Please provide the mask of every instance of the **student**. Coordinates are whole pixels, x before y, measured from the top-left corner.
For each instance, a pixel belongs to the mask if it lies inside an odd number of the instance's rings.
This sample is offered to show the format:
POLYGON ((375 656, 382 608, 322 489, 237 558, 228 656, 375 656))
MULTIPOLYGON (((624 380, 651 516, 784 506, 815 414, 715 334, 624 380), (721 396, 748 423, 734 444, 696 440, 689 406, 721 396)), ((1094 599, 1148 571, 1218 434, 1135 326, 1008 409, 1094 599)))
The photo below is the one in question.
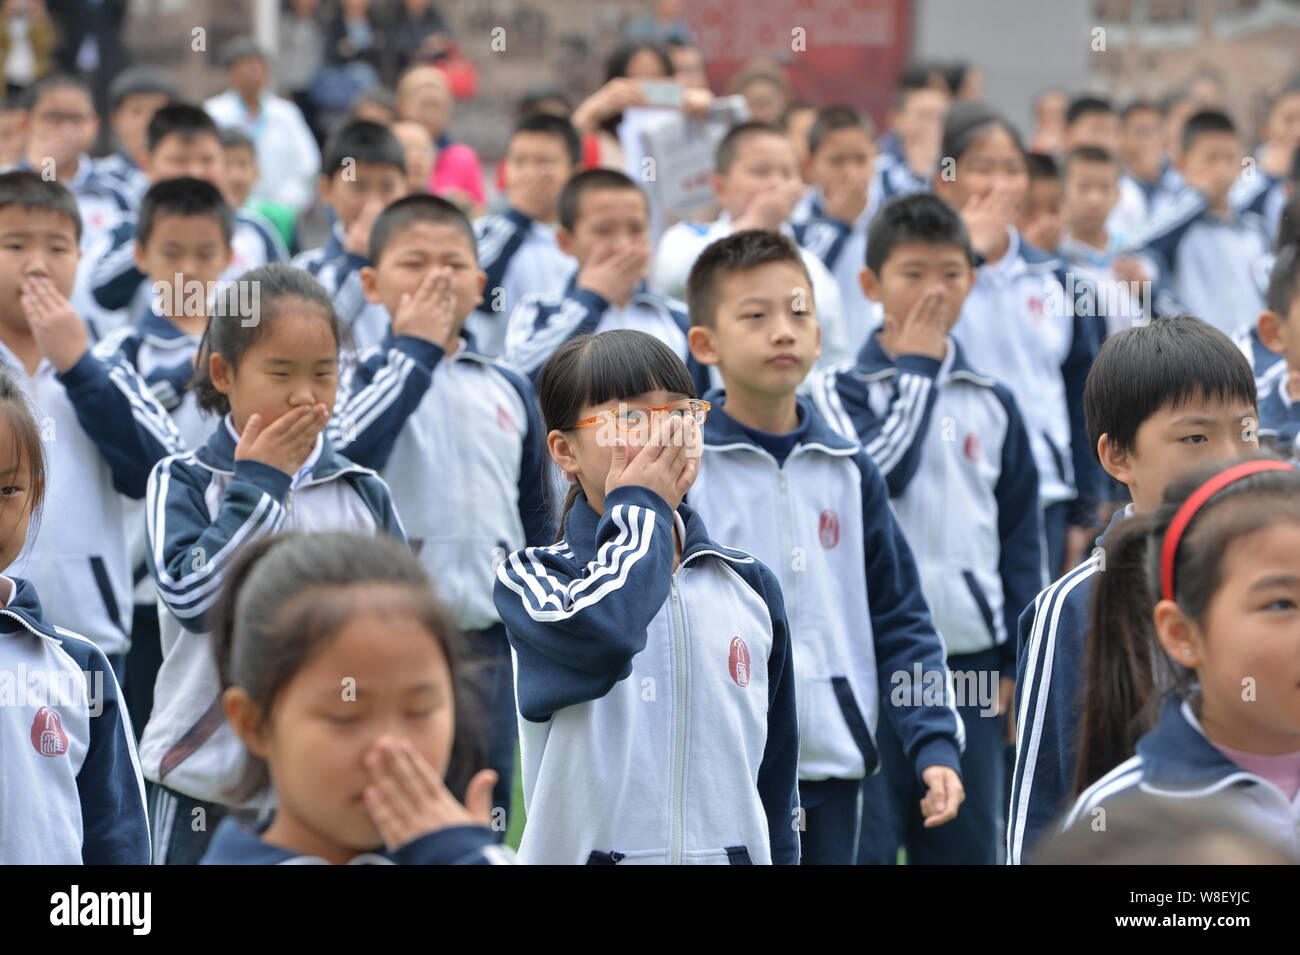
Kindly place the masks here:
POLYGON ((641 331, 618 330, 569 340, 542 370, 539 393, 551 458, 573 481, 557 543, 514 551, 498 566, 494 598, 507 631, 515 663, 524 794, 528 820, 519 851, 523 862, 550 864, 797 864, 799 857, 797 790, 798 731, 788 628, 779 584, 771 571, 749 554, 713 542, 701 517, 681 501, 699 469, 699 429, 709 405, 696 399, 687 369, 666 345, 641 331))
POLYGON ((1181 192, 1184 184, 1165 153, 1164 144, 1164 114, 1159 106, 1147 100, 1134 100, 1121 111, 1121 142, 1119 154, 1123 163, 1119 198, 1107 224, 1107 230, 1126 243, 1145 227, 1147 220, 1160 214, 1181 192))
POLYGON ((427 191, 446 197, 458 205, 471 210, 481 208, 485 201, 482 167, 477 153, 465 143, 453 141, 446 131, 453 115, 454 103, 448 74, 440 67, 426 63, 412 66, 401 75, 396 88, 396 106, 398 119, 415 121, 425 126, 434 142, 437 156, 427 191))
POLYGON ((1132 240, 1131 249, 1141 256, 1145 268, 1158 284, 1153 304, 1157 314, 1174 314, 1186 310, 1203 317, 1231 336, 1257 319, 1263 303, 1255 276, 1256 262, 1272 248, 1270 235, 1262 217, 1255 212, 1234 210, 1228 196, 1241 168, 1243 149, 1235 127, 1227 115, 1211 109, 1192 114, 1184 126, 1177 166, 1189 188, 1160 216, 1151 221, 1145 231, 1132 240))
POLYGON ((1119 332, 1104 344, 1090 373, 1084 395, 1090 443, 1107 474, 1128 489, 1133 503, 1117 512, 1089 558, 1041 592, 1019 618, 1016 717, 1016 757, 1008 824, 1008 860, 1012 865, 1027 861, 1036 841, 1049 831, 1054 818, 1068 806, 1082 704, 1080 674, 1089 641, 1088 606, 1099 574, 1110 567, 1107 555, 1116 523, 1129 513, 1146 514, 1158 507, 1166 487, 1184 473, 1210 462, 1232 460, 1256 452, 1258 446, 1255 383, 1244 357, 1228 338, 1208 324, 1186 316, 1160 319, 1119 332))
POLYGON ((118 150, 96 161, 96 171, 111 180, 128 201, 130 208, 135 209, 150 183, 143 169, 147 154, 147 130, 150 119, 157 110, 176 98, 174 87, 157 71, 146 68, 130 68, 118 74, 109 87, 109 122, 118 150))
POLYGON ((1262 216, 1271 236, 1277 238, 1282 213, 1290 197, 1294 195, 1295 171, 1300 165, 1300 74, 1297 74, 1272 97, 1264 125, 1265 139, 1256 150, 1253 164, 1243 169, 1234 185, 1230 198, 1235 208, 1255 212, 1262 216))
POLYGON ((564 291, 564 281, 576 265, 572 250, 560 247, 557 232, 561 190, 579 165, 581 145, 577 130, 564 118, 543 114, 531 114, 518 121, 509 139, 503 163, 508 206, 504 213, 485 216, 474 223, 480 266, 488 275, 484 300, 467 323, 481 353, 493 357, 504 354, 510 316, 528 294, 546 296, 564 291))
POLYGON ((900 79, 888 117, 889 133, 879 141, 880 151, 874 165, 875 173, 872 191, 883 202, 900 195, 928 190, 938 162, 944 117, 950 104, 950 94, 931 83, 933 68, 925 63, 907 68, 900 79))
POLYGON ((1123 244, 1119 236, 1110 234, 1108 226, 1119 195, 1120 168, 1113 155, 1095 146, 1080 146, 1067 153, 1063 166, 1062 213, 1064 229, 1056 248, 1071 270, 1085 278, 1096 292, 1099 305, 1106 315, 1108 336, 1144 319, 1150 306, 1149 281, 1138 261, 1120 254, 1123 244))
POLYGON ((266 536, 243 548, 211 613, 224 713, 249 752, 249 771, 240 784, 248 791, 274 790, 277 805, 272 819, 249 828, 230 816, 221 823, 201 863, 208 865, 247 864, 511 864, 514 853, 497 845, 487 825, 495 774, 485 769, 468 778, 476 716, 470 710, 462 642, 418 560, 405 548, 380 538, 335 532, 266 536), (464 807, 448 789, 463 775, 468 785, 464 807), (353 678, 356 693, 349 697, 339 693, 341 674, 353 678))
POLYGON ((1009 389, 968 365, 961 347, 948 336, 974 279, 968 234, 958 214, 932 194, 917 194, 888 202, 873 221, 862 279, 864 294, 882 304, 886 319, 852 365, 821 375, 811 392, 818 409, 836 431, 861 442, 885 478, 894 511, 916 557, 922 591, 948 654, 947 662, 968 694, 956 704, 967 734, 960 767, 967 798, 956 821, 939 829, 923 829, 910 800, 909 772, 890 722, 882 724, 878 740, 893 799, 892 839, 874 838, 869 847, 890 861, 904 845, 909 863, 995 864, 1005 822, 1004 754, 1015 664, 1017 617, 1044 584, 1037 494, 1038 477, 1022 415, 1009 389))
POLYGON ((406 194, 405 155, 400 143, 388 128, 366 120, 354 120, 339 128, 326 143, 319 188, 322 202, 334 211, 335 220, 325 246, 305 251, 294 258, 292 264, 314 276, 334 298, 336 311, 350 331, 355 349, 362 350, 377 344, 383 336, 387 320, 380 309, 368 306, 361 286, 360 271, 366 265, 371 231, 378 216, 388 204, 406 194))
MULTIPOLYGON (((688 284, 692 350, 700 362, 718 367, 725 388, 708 393, 714 416, 705 428, 701 471, 689 498, 702 517, 777 571, 789 615, 801 725, 799 784, 803 823, 801 840, 804 864, 852 864, 857 846, 863 776, 876 771, 879 703, 896 695, 897 675, 923 670, 944 692, 949 684, 943 643, 934 629, 909 548, 890 508, 885 481, 853 437, 837 436, 818 411, 795 394, 817 355, 819 330, 814 314, 793 291, 808 279, 797 246, 780 234, 747 229, 715 242, 697 259, 688 284), (772 521, 754 521, 756 514, 773 515, 772 521)), ((903 780, 916 776, 920 786, 904 786, 909 809, 914 791, 928 827, 953 820, 964 795, 959 768, 963 728, 949 699, 938 705, 895 706, 909 760, 903 780)))
MULTIPOLYGON (((779 129, 755 121, 734 125, 718 144, 711 184, 723 211, 713 223, 680 222, 668 229, 660 238, 648 281, 653 291, 671 298, 682 298, 693 260, 712 242, 735 231, 755 228, 790 230, 788 220, 804 188, 792 146, 779 129)), ((813 251, 803 250, 822 334, 820 366, 851 358, 842 301, 834 278, 813 251)))
POLYGON ((1295 708, 1295 664, 1300 648, 1293 617, 1300 593, 1294 568, 1300 563, 1300 476, 1292 465, 1270 459, 1255 459, 1190 474, 1170 487, 1158 511, 1122 523, 1109 547, 1109 567, 1098 579, 1085 675, 1084 715, 1080 731, 1075 804, 1065 824, 1092 817, 1121 795, 1139 788, 1180 806, 1205 797, 1231 798, 1236 813, 1259 824, 1293 854, 1300 845, 1300 719, 1295 708))
POLYGON ((1121 141, 1121 119, 1108 99, 1090 95, 1082 95, 1074 99, 1068 107, 1065 118, 1064 145, 1066 151, 1086 146, 1102 149, 1113 154, 1119 150, 1121 141))
POLYGON ((558 250, 567 257, 572 256, 578 267, 558 294, 527 294, 510 318, 504 358, 534 378, 553 352, 570 338, 621 328, 639 329, 663 341, 687 364, 698 387, 708 385, 707 370, 693 361, 687 343, 689 323, 683 303, 652 293, 644 284, 650 256, 648 199, 638 185, 627 176, 615 170, 596 169, 579 172, 565 184, 559 198, 558 250))
POLYGON ((953 333, 969 364, 1010 388, 1025 419, 1038 472, 1049 578, 1067 564, 1066 553, 1081 550, 1092 523, 1099 482, 1084 430, 1081 395, 1084 379, 1101 337, 1095 316, 1073 308, 1077 296, 1065 290, 1080 284, 1064 274, 1063 261, 1027 244, 1012 223, 1027 190, 1026 157, 1015 129, 998 115, 979 103, 959 103, 948 112, 942 154, 954 160, 950 174, 935 176, 935 192, 963 214, 977 258, 978 274, 953 333))
MULTIPOLYGON (((207 113, 195 106, 183 103, 172 103, 157 110, 149 122, 147 132, 148 154, 143 168, 151 184, 186 175, 205 180, 221 189, 224 161, 217 127, 207 113)), ((136 223, 134 217, 127 217, 114 229, 110 246, 94 265, 91 278, 94 301, 103 308, 113 310, 128 308, 134 313, 140 309, 151 291, 136 261, 134 243, 136 223)), ((287 259, 287 253, 273 227, 261 217, 247 210, 236 210, 231 264, 222 276, 223 280, 233 280, 249 270, 271 262, 281 262, 287 259)))
MULTIPOLYGON (((0 834, 0 865, 148 864, 149 840, 144 791, 130 718, 122 704, 120 689, 105 654, 86 638, 47 621, 34 585, 12 573, 40 520, 48 477, 41 435, 23 391, 9 371, 0 368, 0 465, 6 484, 0 506, 0 570, 10 571, 0 578, 0 678, 22 695, 0 708, 7 744, 2 758, 6 822, 0 834), (43 689, 34 689, 28 678, 34 674, 45 674, 43 689)), ((50 603, 50 610, 59 616, 63 607, 50 603)))
POLYGON ((491 766, 498 774, 495 806, 508 813, 512 789, 515 740, 514 704, 506 635, 490 592, 495 566, 508 552, 553 541, 552 509, 547 505, 544 437, 531 384, 513 367, 480 354, 464 323, 480 299, 487 276, 476 265, 474 232, 465 216, 449 202, 433 195, 407 196, 389 206, 376 221, 370 243, 371 263, 359 275, 367 298, 391 317, 381 343, 357 355, 357 368, 341 394, 331 434, 347 456, 386 475, 416 552, 429 571, 480 667, 492 719, 491 766))
POLYGON ((252 196, 252 188, 259 175, 255 144, 251 137, 241 129, 230 127, 219 131, 223 159, 222 192, 233 209, 248 209, 271 223, 284 246, 288 249, 296 248, 296 214, 291 207, 252 196))
POLYGON ((1282 457, 1296 457, 1296 438, 1300 430, 1300 241, 1281 249, 1273 267, 1265 310, 1260 315, 1257 326, 1260 342, 1282 359, 1259 379, 1259 432, 1261 443, 1275 448, 1282 457))
POLYGON ((802 246, 816 253, 835 279, 844 310, 849 352, 857 353, 871 329, 879 323, 879 317, 863 295, 856 278, 865 254, 867 228, 882 198, 878 190, 873 191, 873 170, 876 153, 874 124, 851 106, 831 106, 820 109, 809 134, 809 157, 805 164, 805 178, 812 184, 790 215, 795 238, 802 246))
POLYGON ((249 808, 232 790, 243 768, 242 746, 222 717, 218 678, 213 659, 208 613, 237 555, 246 544, 280 530, 348 530, 404 538, 387 486, 377 475, 339 455, 323 431, 336 395, 339 323, 326 292, 303 271, 278 263, 254 270, 223 290, 198 356, 194 386, 200 407, 219 418, 204 446, 161 460, 149 477, 147 523, 151 568, 161 604, 163 660, 156 684, 154 709, 140 743, 144 775, 154 783, 150 809, 156 864, 196 863, 228 807, 249 808))
POLYGON ((430 178, 437 153, 436 147, 427 129, 421 124, 411 121, 396 121, 389 127, 404 149, 407 190, 409 194, 427 193, 430 178))
POLYGON ((1029 181, 1028 189, 1023 208, 1015 224, 1025 241, 1031 245, 1046 252, 1056 252, 1062 234, 1063 224, 1062 212, 1063 188, 1060 170, 1056 161, 1051 155, 1032 153, 1026 153, 1025 158, 1029 181))
POLYGON ((75 198, 64 186, 29 170, 0 174, 0 359, 26 392, 48 440, 49 472, 46 507, 59 518, 50 523, 17 570, 39 589, 59 624, 87 637, 119 668, 129 643, 127 611, 131 590, 131 569, 126 528, 127 499, 142 499, 152 464, 179 449, 180 438, 172 422, 137 373, 118 356, 94 354, 85 324, 67 301, 77 273, 80 220, 75 198))
POLYGON ((0 98, 0 171, 7 171, 18 166, 23 160, 29 120, 26 95, 19 93, 0 98))

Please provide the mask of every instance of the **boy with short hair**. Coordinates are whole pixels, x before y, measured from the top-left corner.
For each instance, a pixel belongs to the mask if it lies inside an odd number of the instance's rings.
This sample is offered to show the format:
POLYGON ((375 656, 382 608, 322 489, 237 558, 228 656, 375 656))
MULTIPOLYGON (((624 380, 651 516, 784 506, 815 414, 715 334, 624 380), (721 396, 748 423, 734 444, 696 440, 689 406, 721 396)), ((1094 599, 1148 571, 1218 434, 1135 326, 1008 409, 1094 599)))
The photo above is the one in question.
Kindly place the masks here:
POLYGON ((1184 185, 1179 175, 1173 168, 1164 148, 1165 118, 1160 106, 1153 102, 1139 99, 1127 104, 1121 112, 1121 143, 1119 152, 1123 166, 1119 199, 1107 225, 1108 230, 1126 242, 1143 229, 1148 219, 1160 213, 1177 197, 1184 185))
POLYGON ((912 65, 905 69, 895 92, 893 104, 887 118, 889 132, 879 141, 880 151, 875 163, 875 180, 873 190, 881 202, 902 195, 929 190, 929 183, 939 159, 943 122, 951 100, 950 93, 932 83, 933 66, 922 63, 912 65))
POLYGON ((1108 99, 1090 95, 1082 95, 1074 99, 1067 109, 1065 121, 1064 144, 1067 150, 1085 146, 1091 146, 1115 153, 1120 147, 1121 129, 1119 116, 1108 99))
MULTIPOLYGON (((732 127, 719 143, 715 155, 715 171, 710 182, 723 211, 713 223, 679 222, 664 232, 659 241, 649 277, 650 288, 669 298, 682 298, 694 259, 712 242, 737 230, 766 229, 793 233, 788 220, 804 188, 794 150, 782 131, 765 123, 749 121, 732 127)), ((813 251, 802 249, 822 334, 820 366, 851 358, 841 296, 834 278, 813 251)))
POLYGON ((1300 431, 1300 244, 1290 243, 1278 252, 1270 278, 1266 308, 1259 317, 1257 326, 1260 340, 1270 351, 1282 357, 1259 381, 1260 443, 1268 442, 1284 457, 1297 458, 1296 439, 1300 431))
POLYGON ((351 328, 355 347, 359 351, 379 343, 387 329, 387 318, 380 309, 368 305, 359 276, 367 261, 371 229, 383 208, 407 193, 404 149, 389 128, 368 120, 353 120, 340 127, 325 144, 319 184, 321 201, 332 209, 336 218, 326 245, 299 253, 291 263, 311 273, 332 296, 340 319, 351 328))
POLYGON ((1026 427, 1009 389, 972 366, 950 334, 975 277, 969 236, 959 214, 933 194, 920 193, 887 202, 872 223, 861 282, 865 296, 881 303, 885 322, 869 339, 854 363, 816 376, 811 394, 818 410, 838 433, 861 442, 885 478, 893 507, 918 563, 920 584, 948 653, 948 663, 961 686, 978 691, 957 703, 967 734, 960 768, 968 798, 957 821, 934 831, 924 828, 914 809, 914 788, 895 734, 883 723, 878 740, 890 805, 877 814, 889 821, 873 824, 868 849, 881 861, 893 861, 900 846, 906 847, 909 864, 996 864, 1005 818, 1005 732, 1015 665, 1017 617, 1043 584, 1037 472, 1026 427))
POLYGON ((1059 167, 1051 155, 1030 152, 1025 155, 1029 184, 1023 211, 1015 225, 1028 244, 1047 252, 1056 252, 1062 233, 1062 217, 1061 213, 1063 189, 1059 167))
POLYGON ((7 171, 19 165, 23 158, 27 136, 28 116, 26 97, 19 93, 0 98, 0 170, 7 171))
POLYGON ((693 360, 686 340, 690 325, 684 304, 653 293, 644 284, 650 256, 648 200, 638 184, 619 171, 595 168, 577 174, 565 184, 557 203, 560 225, 555 237, 561 254, 575 258, 578 270, 569 272, 567 283, 559 293, 526 295, 510 317, 505 343, 504 359, 535 378, 551 354, 572 337, 617 329, 634 329, 651 334, 672 348, 689 368, 700 395, 708 388, 708 371, 693 360))
POLYGON ((367 299, 381 306, 392 320, 381 343, 358 355, 356 371, 341 386, 329 437, 348 458, 385 475, 412 546, 433 576, 457 626, 466 634, 473 654, 483 662, 491 717, 490 766, 500 774, 493 804, 504 814, 509 810, 517 728, 508 642, 492 597, 497 561, 519 548, 554 543, 554 522, 544 494, 547 484, 545 437, 532 385, 513 367, 479 354, 464 323, 481 297, 487 275, 477 265, 475 235, 467 218, 452 203, 433 195, 409 195, 393 203, 375 221, 369 246, 370 262, 359 275, 367 299))
POLYGON ((1008 863, 1026 862, 1037 841, 1051 832, 1053 821, 1072 804, 1077 735, 1084 703, 1079 698, 1088 634, 1088 617, 1094 576, 1104 570, 1106 536, 1129 513, 1154 511, 1172 481, 1209 463, 1249 456, 1258 450, 1255 382, 1245 358, 1230 339, 1212 326, 1190 316, 1162 318, 1121 331, 1106 341, 1093 363, 1083 394, 1091 447, 1105 472, 1129 490, 1133 503, 1116 512, 1090 557, 1041 592, 1019 617, 1016 692, 1016 763, 1013 777, 1007 837, 1008 863))
MULTIPOLYGON (((217 125, 201 108, 185 103, 171 103, 155 111, 147 127, 147 154, 143 168, 151 184, 182 176, 190 176, 207 181, 220 189, 224 172, 224 163, 217 125)), ((95 301, 104 309, 115 310, 131 307, 133 312, 141 309, 150 293, 145 277, 138 267, 135 250, 135 217, 127 216, 113 231, 111 243, 92 269, 91 282, 95 301)), ((247 210, 236 210, 232 242, 233 258, 222 279, 233 279, 268 262, 285 260, 288 255, 273 226, 260 216, 247 210)))
POLYGON ((1231 336, 1256 320, 1264 302, 1254 274, 1260 258, 1268 252, 1271 244, 1266 223, 1258 213, 1234 209, 1229 195, 1240 171, 1244 153, 1241 140, 1229 116, 1217 110, 1203 110, 1190 116, 1183 128, 1181 150, 1174 162, 1189 188, 1130 245, 1158 286, 1153 305, 1157 314, 1168 315, 1186 311, 1203 317, 1231 336))
POLYGON ((109 88, 109 122, 119 150, 96 161, 96 170, 114 182, 126 197, 132 208, 136 207, 151 183, 142 168, 147 152, 147 129, 149 121, 157 110, 176 98, 175 88, 157 71, 149 68, 138 67, 125 70, 115 77, 109 88))
POLYGON ((575 264, 572 251, 560 247, 556 228, 561 190, 581 161, 581 142, 578 133, 567 119, 537 112, 520 119, 510 136, 503 165, 508 205, 506 212, 482 217, 475 222, 480 264, 489 277, 483 301, 470 318, 469 326, 482 353, 493 356, 504 354, 509 318, 529 295, 547 296, 562 292, 575 264))
POLYGON ((855 354, 878 321, 875 311, 864 297, 856 277, 865 254, 867 228, 881 200, 873 170, 877 152, 874 141, 875 129, 871 120, 850 106, 830 106, 819 109, 809 133, 809 155, 804 164, 806 180, 811 184, 790 215, 795 237, 800 245, 816 253, 834 277, 843 303, 848 349, 855 354))
POLYGON ((801 720, 800 782, 802 862, 852 864, 856 853, 863 776, 876 770, 879 702, 888 698, 923 791, 922 810, 930 827, 953 820, 964 795, 959 767, 964 728, 947 693, 950 677, 909 548, 892 512, 885 480, 857 442, 837 435, 812 405, 795 394, 817 357, 820 330, 814 310, 799 291, 809 280, 801 252, 790 239, 772 231, 742 230, 713 243, 697 258, 688 280, 692 352, 700 362, 717 367, 725 387, 706 396, 714 408, 705 424, 703 458, 689 501, 709 524, 778 573, 789 619, 801 720), (906 704, 898 705, 899 686, 922 674, 933 692, 923 699, 922 686, 912 687, 906 704))
POLYGON ((247 209, 259 215, 272 225, 284 246, 292 250, 296 245, 296 214, 291 207, 253 196, 252 189, 259 176, 255 144, 251 137, 241 129, 230 127, 219 130, 223 161, 222 193, 232 209, 247 209))

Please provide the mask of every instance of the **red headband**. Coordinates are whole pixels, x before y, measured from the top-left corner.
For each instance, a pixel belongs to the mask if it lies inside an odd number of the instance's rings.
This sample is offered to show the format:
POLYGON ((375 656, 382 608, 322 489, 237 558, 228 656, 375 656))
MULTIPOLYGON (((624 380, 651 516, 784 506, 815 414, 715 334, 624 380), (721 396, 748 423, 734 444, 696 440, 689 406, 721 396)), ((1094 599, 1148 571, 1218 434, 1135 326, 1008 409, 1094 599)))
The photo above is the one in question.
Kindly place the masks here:
POLYGON ((1277 460, 1257 459, 1238 464, 1213 476, 1188 497, 1179 508, 1164 535, 1160 561, 1161 593, 1162 599, 1173 601, 1175 561, 1178 546, 1187 527, 1203 505, 1216 493, 1224 487, 1241 479, 1261 472, 1283 470, 1296 470, 1291 464, 1277 460))

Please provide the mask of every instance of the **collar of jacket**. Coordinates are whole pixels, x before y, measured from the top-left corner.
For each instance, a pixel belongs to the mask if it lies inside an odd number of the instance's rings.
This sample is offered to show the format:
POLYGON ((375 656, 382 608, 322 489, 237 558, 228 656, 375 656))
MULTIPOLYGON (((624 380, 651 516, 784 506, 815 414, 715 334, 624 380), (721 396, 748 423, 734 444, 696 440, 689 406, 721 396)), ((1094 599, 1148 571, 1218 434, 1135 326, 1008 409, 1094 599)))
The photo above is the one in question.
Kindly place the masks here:
MULTIPOLYGON (((868 337, 857 358, 853 371, 871 378, 885 377, 896 373, 896 358, 890 357, 879 342, 880 329, 876 329, 868 337)), ((941 374, 944 380, 959 377, 990 388, 997 384, 996 380, 981 373, 972 367, 965 357, 963 350, 955 339, 948 337, 947 342, 949 350, 941 365, 941 374)))
MULTIPOLYGON (((234 455, 236 441, 227 419, 224 415, 218 422, 209 438, 194 454, 200 463, 211 470, 233 474, 235 467, 234 455)), ((345 471, 358 470, 359 466, 336 453, 326 432, 322 430, 320 452, 312 469, 311 483, 327 480, 345 471)))
MULTIPOLYGON (((476 344, 469 328, 462 327, 459 336, 463 344, 453 357, 453 361, 469 360, 488 365, 493 364, 495 360, 476 351, 476 344)), ((395 340, 390 323, 380 347, 381 351, 385 353, 392 348, 395 340)))
MULTIPOLYGON (((703 445, 711 450, 723 450, 746 448, 767 453, 749 437, 739 423, 724 411, 725 389, 713 389, 704 398, 714 406, 703 427, 703 445)), ((847 456, 855 454, 859 446, 835 432, 805 399, 796 396, 802 433, 790 456, 805 448, 816 449, 832 455, 847 456)))
POLYGON ((177 326, 167 317, 157 312, 151 300, 142 310, 137 326, 141 334, 153 344, 163 347, 175 347, 181 344, 187 344, 202 337, 185 332, 177 326))
MULTIPOLYGON (((683 503, 678 506, 676 517, 682 528, 683 547, 680 563, 684 564, 690 560, 706 554, 737 563, 754 563, 754 558, 745 553, 724 547, 711 539, 701 517, 688 504, 683 503)), ((591 508, 584 493, 580 491, 564 519, 564 538, 579 563, 584 565, 596 559, 596 529, 602 517, 591 508)))
POLYGON ((1128 503, 1125 507, 1121 508, 1113 513, 1106 527, 1100 535, 1096 538, 1095 546, 1099 547, 1103 547, 1108 536, 1112 534, 1117 526, 1128 517, 1132 516, 1134 512, 1134 507, 1132 503, 1128 503))
MULTIPOLYGON (((668 312, 667 306, 661 297, 649 290, 647 282, 643 277, 635 286, 628 303, 628 307, 634 304, 645 304, 668 312)), ((562 297, 566 298, 572 296, 576 288, 576 281, 580 270, 575 269, 570 275, 566 283, 562 297)))
POLYGON ((1141 737, 1136 744, 1136 752, 1142 759, 1143 787, 1149 790, 1176 792, 1181 795, 1190 795, 1194 791, 1215 790, 1239 779, 1259 781, 1259 777, 1239 767, 1220 752, 1208 739, 1197 723, 1189 704, 1176 693, 1172 693, 1163 701, 1159 718, 1155 727, 1141 737))
POLYGON ((35 587, 27 579, 5 574, 13 582, 14 591, 7 605, 0 609, 0 632, 12 633, 21 627, 59 641, 59 635, 45 618, 35 587), (21 618, 22 624, 14 620, 14 616, 21 618))

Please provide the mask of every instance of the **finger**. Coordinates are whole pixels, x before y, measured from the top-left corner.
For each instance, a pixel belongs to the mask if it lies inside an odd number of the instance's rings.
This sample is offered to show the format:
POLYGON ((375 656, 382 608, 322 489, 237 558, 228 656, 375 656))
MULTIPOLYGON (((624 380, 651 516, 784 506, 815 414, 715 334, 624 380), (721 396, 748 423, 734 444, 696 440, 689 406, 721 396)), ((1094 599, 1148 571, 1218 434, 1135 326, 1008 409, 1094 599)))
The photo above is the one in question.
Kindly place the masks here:
POLYGON ((465 808, 475 820, 485 825, 491 825, 493 808, 492 802, 494 789, 498 780, 498 774, 490 769, 484 769, 475 774, 466 789, 465 808))
POLYGON ((252 414, 246 422, 238 444, 237 450, 250 448, 262 430, 262 417, 258 414, 252 414))
POLYGON ((392 851, 400 847, 401 840, 398 834, 401 830, 400 823, 380 787, 373 783, 363 790, 363 800, 367 811, 386 848, 392 851))
POLYGON ((616 479, 622 476, 627 467, 627 447, 620 435, 616 436, 612 445, 610 466, 608 476, 616 479))
POLYGON ((679 498, 685 495, 692 485, 698 474, 700 461, 699 457, 693 456, 687 456, 684 461, 683 466, 675 484, 675 489, 679 498))

